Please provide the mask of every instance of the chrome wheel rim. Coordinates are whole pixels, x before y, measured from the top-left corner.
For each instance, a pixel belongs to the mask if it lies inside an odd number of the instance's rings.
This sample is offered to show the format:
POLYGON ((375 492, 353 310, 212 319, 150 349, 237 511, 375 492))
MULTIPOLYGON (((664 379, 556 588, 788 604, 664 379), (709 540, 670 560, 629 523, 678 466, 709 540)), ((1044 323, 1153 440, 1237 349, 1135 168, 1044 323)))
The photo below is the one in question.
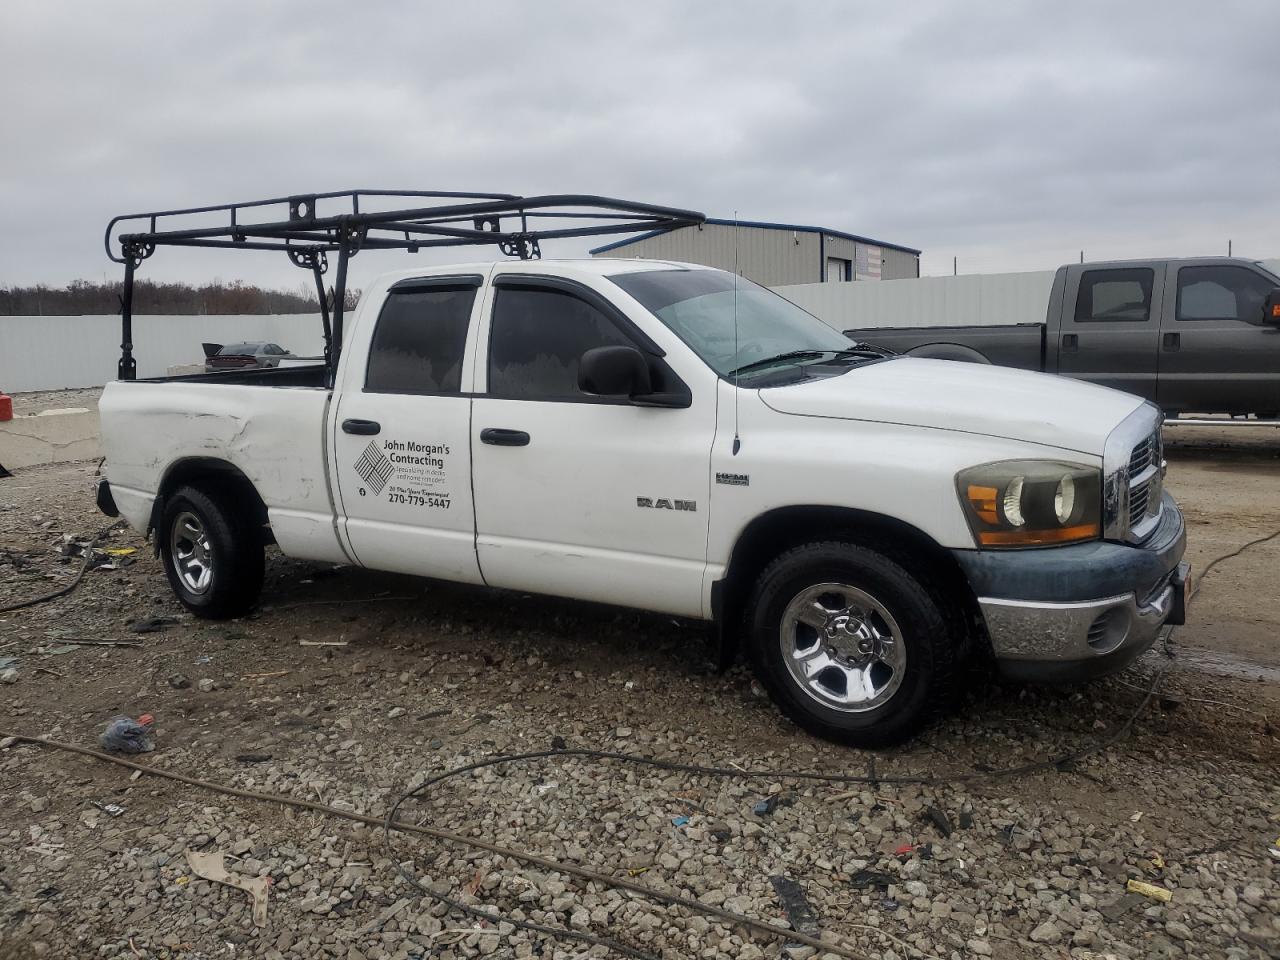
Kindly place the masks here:
POLYGON ((893 697, 904 679, 907 658, 900 627, 885 606, 865 591, 843 583, 821 583, 802 590, 786 607, 781 620, 779 641, 781 653, 791 678, 804 693, 829 709, 851 713, 865 712, 880 707, 893 697))
POLYGON ((213 553, 205 526, 200 518, 191 512, 183 512, 176 517, 171 529, 170 552, 174 568, 185 589, 194 594, 202 594, 209 589, 213 576, 213 553))

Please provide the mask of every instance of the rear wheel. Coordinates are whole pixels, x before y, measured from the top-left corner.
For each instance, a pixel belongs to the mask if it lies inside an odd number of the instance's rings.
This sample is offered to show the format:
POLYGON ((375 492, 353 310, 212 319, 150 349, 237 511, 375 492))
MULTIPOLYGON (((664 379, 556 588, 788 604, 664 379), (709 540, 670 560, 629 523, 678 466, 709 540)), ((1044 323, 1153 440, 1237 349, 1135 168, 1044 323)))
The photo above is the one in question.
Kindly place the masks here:
POLYGON ((780 556, 759 577, 748 613, 748 638, 754 670, 776 704, 790 718, 813 734, 851 745, 869 747, 888 745, 908 738, 947 709, 954 692, 953 669, 963 638, 953 636, 940 598, 893 559, 864 546, 844 542, 819 542, 797 547, 780 556))
POLYGON ((185 607, 197 616, 212 619, 225 619, 247 613, 258 600, 264 577, 264 549, 251 520, 236 508, 234 500, 220 493, 187 486, 177 490, 165 503, 161 527, 156 533, 165 570, 174 592, 185 607))

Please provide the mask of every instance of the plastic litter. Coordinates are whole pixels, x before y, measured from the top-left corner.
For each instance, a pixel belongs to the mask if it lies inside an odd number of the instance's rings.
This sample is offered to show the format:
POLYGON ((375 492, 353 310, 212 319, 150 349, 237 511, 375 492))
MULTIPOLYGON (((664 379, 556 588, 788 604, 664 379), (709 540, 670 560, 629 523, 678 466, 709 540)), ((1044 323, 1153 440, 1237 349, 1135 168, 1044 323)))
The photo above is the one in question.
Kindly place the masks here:
POLYGON ((1138 894, 1153 900, 1166 903, 1172 901, 1172 892, 1165 888, 1134 879, 1129 879, 1126 885, 1126 891, 1138 894))
POLYGON ((225 869, 224 855, 220 850, 205 854, 190 850, 186 850, 186 858, 191 869, 196 875, 210 881, 227 885, 249 893, 253 900, 252 915, 254 925, 260 927, 267 926, 267 895, 272 880, 268 877, 258 877, 252 878, 230 873, 225 869))
POLYGON ((950 820, 945 813, 936 807, 931 806, 926 809, 925 814, 926 819, 934 825, 945 838, 949 838, 954 830, 950 820))
POLYGON ((671 818, 672 824, 677 827, 681 827, 686 826, 689 822, 689 816, 680 815, 671 818))
POLYGON ((809 936, 817 936, 819 932, 818 916, 815 909, 807 899, 800 885, 788 877, 777 875, 769 878, 772 885, 793 930, 809 936))
POLYGON ((106 751, 126 753, 142 753, 154 751, 155 747, 152 737, 154 718, 149 714, 144 714, 135 719, 123 716, 117 717, 110 721, 99 739, 100 744, 106 751))

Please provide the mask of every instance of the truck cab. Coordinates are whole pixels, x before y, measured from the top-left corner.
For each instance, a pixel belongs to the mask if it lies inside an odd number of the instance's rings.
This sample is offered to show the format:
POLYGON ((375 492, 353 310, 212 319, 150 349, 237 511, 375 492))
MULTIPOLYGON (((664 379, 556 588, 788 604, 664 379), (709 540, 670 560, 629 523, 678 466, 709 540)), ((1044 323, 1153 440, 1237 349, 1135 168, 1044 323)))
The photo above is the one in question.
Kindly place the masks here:
POLYGON ((1227 258, 1105 262, 1066 266, 1058 269, 1050 296, 1046 336, 1051 338, 1050 371, 1122 389, 1154 402, 1171 415, 1188 412, 1256 413, 1270 419, 1280 410, 1280 322, 1269 311, 1280 280, 1256 262, 1227 258))

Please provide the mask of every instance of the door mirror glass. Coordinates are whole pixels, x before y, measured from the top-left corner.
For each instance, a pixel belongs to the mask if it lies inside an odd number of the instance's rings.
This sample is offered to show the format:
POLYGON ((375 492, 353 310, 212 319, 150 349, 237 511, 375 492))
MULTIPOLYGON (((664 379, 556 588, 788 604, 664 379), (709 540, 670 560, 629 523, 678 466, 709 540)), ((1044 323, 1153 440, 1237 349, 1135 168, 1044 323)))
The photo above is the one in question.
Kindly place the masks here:
POLYGON ((581 355, 578 373, 578 386, 585 393, 599 396, 632 398, 652 394, 652 383, 647 361, 639 350, 630 346, 603 346, 590 349, 581 355))
POLYGON ((1266 297, 1264 303, 1264 308, 1263 323, 1270 325, 1275 325, 1280 326, 1280 288, 1275 288, 1266 297))

